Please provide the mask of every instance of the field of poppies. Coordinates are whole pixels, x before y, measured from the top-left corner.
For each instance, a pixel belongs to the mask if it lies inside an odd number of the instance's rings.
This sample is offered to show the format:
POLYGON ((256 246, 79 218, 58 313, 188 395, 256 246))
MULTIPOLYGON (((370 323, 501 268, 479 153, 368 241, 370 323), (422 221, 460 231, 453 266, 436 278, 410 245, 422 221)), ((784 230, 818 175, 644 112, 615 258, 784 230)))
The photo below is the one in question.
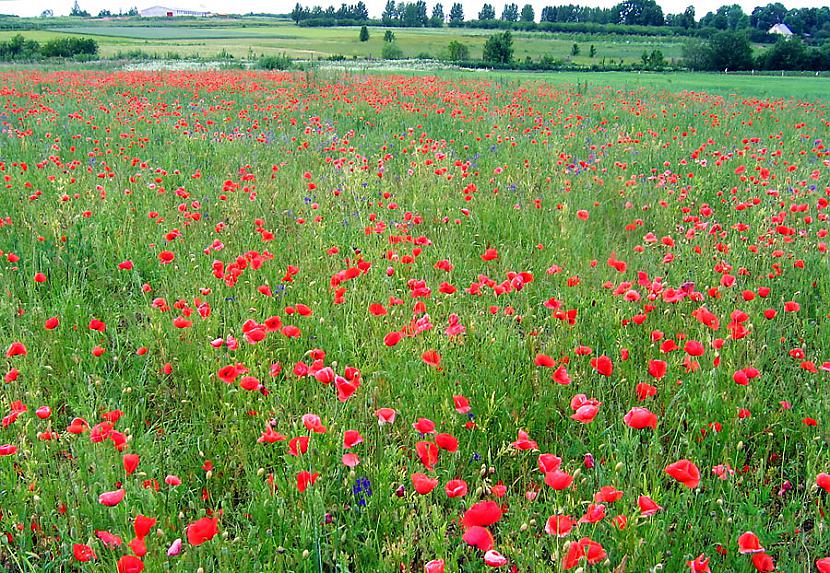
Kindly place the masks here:
POLYGON ((798 572, 830 572, 830 254, 830 160, 828 107, 822 102, 562 85, 422 77, 226 72, 7 72, 0 74, 0 376, 0 571, 419 571, 798 572))

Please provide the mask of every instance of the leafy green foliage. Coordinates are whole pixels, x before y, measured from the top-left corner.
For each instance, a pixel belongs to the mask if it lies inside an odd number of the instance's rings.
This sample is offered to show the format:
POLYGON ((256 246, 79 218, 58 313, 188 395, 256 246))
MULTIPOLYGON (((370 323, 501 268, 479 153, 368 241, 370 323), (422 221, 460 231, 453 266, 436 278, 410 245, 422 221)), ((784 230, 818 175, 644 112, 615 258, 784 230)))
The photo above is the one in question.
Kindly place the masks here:
POLYGON ((513 42, 512 35, 509 30, 499 34, 495 34, 489 37, 484 46, 483 59, 486 62, 501 63, 510 63, 513 58, 513 42))
POLYGON ((478 19, 482 21, 492 20, 496 20, 496 13, 494 8, 490 3, 485 3, 480 11, 478 15, 478 19))
POLYGON ((279 55, 261 56, 257 62, 257 68, 265 70, 287 70, 292 69, 293 63, 290 57, 284 53, 279 55))
POLYGON ((73 57, 79 55, 94 55, 98 53, 98 44, 96 40, 89 38, 66 37, 50 40, 44 43, 41 48, 41 53, 43 57, 59 57, 64 58, 73 57))
POLYGON ((17 34, 8 40, 0 43, 0 61, 35 60, 46 58, 67 58, 87 56, 95 56, 98 52, 98 44, 96 40, 90 38, 68 37, 56 38, 48 41, 41 45, 37 41, 25 39, 21 34, 17 34))
POLYGON ((403 51, 401 47, 395 42, 385 42, 382 48, 381 55, 382 58, 388 60, 397 60, 403 58, 403 51))
POLYGON ((40 55, 40 47, 39 43, 33 40, 26 40, 22 34, 17 34, 6 41, 0 42, 0 61, 28 60, 37 59, 40 55))
POLYGON ((467 45, 460 42, 453 40, 448 46, 448 59, 452 61, 464 61, 469 59, 469 49, 467 45))

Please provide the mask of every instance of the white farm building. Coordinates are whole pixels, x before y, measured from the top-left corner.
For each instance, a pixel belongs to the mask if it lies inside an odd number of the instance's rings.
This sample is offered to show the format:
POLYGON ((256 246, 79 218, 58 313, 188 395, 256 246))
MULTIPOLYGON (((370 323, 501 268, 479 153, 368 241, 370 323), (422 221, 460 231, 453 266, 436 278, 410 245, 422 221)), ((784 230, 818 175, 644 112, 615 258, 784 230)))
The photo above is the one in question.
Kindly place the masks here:
POLYGON ((789 37, 793 36, 793 32, 791 31, 789 27, 782 23, 777 23, 770 28, 768 32, 769 34, 773 34, 780 35, 785 37, 789 37))
POLYGON ((142 17, 204 17, 211 16, 209 12, 179 9, 160 6, 153 6, 139 11, 139 15, 142 17))

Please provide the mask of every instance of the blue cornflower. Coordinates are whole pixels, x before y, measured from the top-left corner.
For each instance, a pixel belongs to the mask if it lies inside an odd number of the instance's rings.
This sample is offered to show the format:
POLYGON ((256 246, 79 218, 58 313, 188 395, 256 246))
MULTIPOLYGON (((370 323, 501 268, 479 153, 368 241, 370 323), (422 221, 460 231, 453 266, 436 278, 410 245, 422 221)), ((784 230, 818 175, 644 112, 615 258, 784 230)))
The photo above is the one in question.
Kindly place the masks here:
POLYGON ((352 488, 352 492, 358 499, 358 505, 365 507, 366 505, 366 498, 371 496, 373 492, 371 485, 371 481, 366 477, 357 477, 354 485, 352 488))

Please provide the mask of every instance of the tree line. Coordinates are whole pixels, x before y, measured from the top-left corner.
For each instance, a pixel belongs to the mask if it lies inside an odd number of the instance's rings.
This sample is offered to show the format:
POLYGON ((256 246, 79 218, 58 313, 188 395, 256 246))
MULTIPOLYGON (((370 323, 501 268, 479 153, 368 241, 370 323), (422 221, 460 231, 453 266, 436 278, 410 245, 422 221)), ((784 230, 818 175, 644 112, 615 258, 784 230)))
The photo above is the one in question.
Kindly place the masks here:
POLYGON ((754 70, 777 71, 793 71, 802 70, 823 71, 830 70, 830 41, 820 46, 808 46, 799 38, 780 38, 771 46, 759 52, 754 51, 747 34, 739 30, 728 30, 719 32, 706 41, 695 39, 688 40, 683 49, 683 62, 686 67, 693 70, 716 71, 745 71, 754 70))
POLYGON ((7 40, 0 42, 0 61, 29 61, 47 58, 66 58, 78 56, 95 56, 98 52, 98 44, 94 39, 69 37, 52 39, 42 44, 34 40, 25 39, 20 33, 7 40))
POLYGON ((784 24, 795 34, 818 40, 830 38, 830 7, 788 9, 779 2, 756 7, 747 15, 739 4, 725 5, 698 18, 694 6, 687 7, 683 12, 675 14, 667 13, 653 0, 625 0, 610 8, 589 7, 571 4, 548 6, 542 9, 538 19, 533 6, 528 4, 505 3, 498 13, 495 4, 486 3, 474 17, 468 20, 462 4, 456 1, 448 7, 439 2, 429 7, 425 0, 412 2, 388 0, 379 19, 372 19, 363 1, 353 5, 342 4, 340 8, 316 6, 309 8, 297 3, 291 13, 291 17, 298 25, 321 26, 350 25, 381 25, 391 27, 467 27, 552 31, 618 32, 613 27, 637 26, 651 30, 652 35, 664 35, 654 30, 662 27, 673 34, 701 35, 692 31, 747 31, 753 41, 773 41, 768 32, 775 24, 784 24))

